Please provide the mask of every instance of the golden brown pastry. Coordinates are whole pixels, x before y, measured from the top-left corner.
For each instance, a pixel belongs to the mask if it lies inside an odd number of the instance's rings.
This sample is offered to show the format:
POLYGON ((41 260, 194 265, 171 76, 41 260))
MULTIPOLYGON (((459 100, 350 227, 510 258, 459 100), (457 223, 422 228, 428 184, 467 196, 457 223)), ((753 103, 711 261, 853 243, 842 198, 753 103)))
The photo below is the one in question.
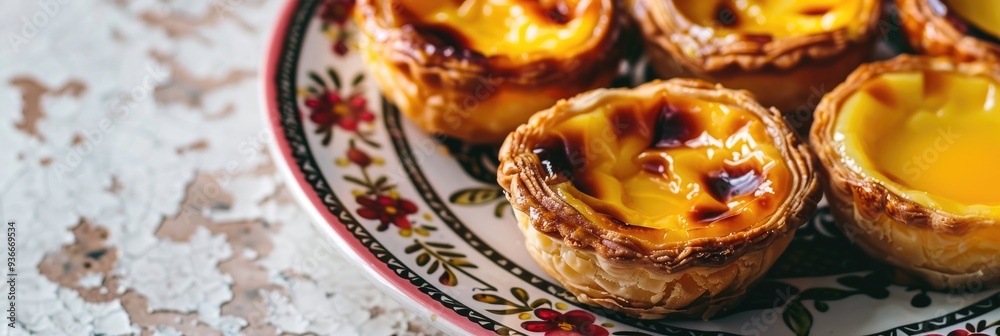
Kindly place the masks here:
POLYGON ((864 65, 822 100, 816 111, 816 120, 811 133, 811 141, 828 175, 827 196, 837 222, 857 245, 874 258, 895 266, 920 283, 936 289, 959 288, 978 290, 981 286, 1000 282, 997 272, 1000 268, 1000 227, 996 221, 1000 216, 1000 175, 995 173, 1000 161, 1000 109, 998 95, 1000 68, 989 63, 957 63, 951 59, 901 56, 892 60, 864 65))
POLYGON ((794 236, 795 229, 813 214, 820 194, 810 153, 779 117, 777 110, 765 110, 744 91, 734 91, 695 80, 678 79, 648 83, 634 89, 601 89, 575 97, 537 114, 508 137, 501 149, 498 182, 506 190, 531 255, 550 274, 585 303, 617 310, 642 318, 673 316, 710 317, 740 301, 748 287, 762 277, 794 236))
POLYGON ((880 11, 880 0, 824 0, 820 1, 786 0, 771 1, 753 0, 740 1, 732 0, 634 0, 633 13, 643 33, 652 65, 662 77, 695 77, 722 84, 727 87, 750 90, 764 106, 775 106, 785 114, 799 113, 793 121, 796 127, 808 127, 808 116, 823 93, 837 85, 856 67, 868 57, 877 31, 876 26, 880 11))
POLYGON ((980 59, 995 62, 1000 56, 1000 8, 1000 2, 994 1, 970 0, 896 0, 900 18, 912 47, 922 53, 935 56, 950 56, 963 61, 980 59))
POLYGON ((551 106, 558 100, 592 89, 609 85, 617 73, 621 55, 622 7, 614 0, 360 0, 355 15, 362 33, 359 39, 365 62, 376 78, 384 94, 418 125, 429 131, 479 143, 497 143, 534 113, 551 106))

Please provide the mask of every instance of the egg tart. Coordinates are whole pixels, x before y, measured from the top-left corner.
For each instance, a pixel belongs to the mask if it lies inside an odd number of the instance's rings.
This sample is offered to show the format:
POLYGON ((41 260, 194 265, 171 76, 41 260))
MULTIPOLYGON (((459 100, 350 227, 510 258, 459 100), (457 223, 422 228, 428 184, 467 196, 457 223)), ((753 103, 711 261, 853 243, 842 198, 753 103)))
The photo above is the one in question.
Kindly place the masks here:
POLYGON ((557 101, 591 89, 608 86, 618 72, 622 47, 620 36, 624 19, 624 8, 613 0, 359 0, 355 15, 361 31, 359 44, 365 61, 387 98, 419 126, 429 131, 476 143, 501 143, 506 135, 536 112, 551 106, 557 101))
POLYGON ((731 90, 696 80, 676 79, 648 83, 633 89, 600 89, 560 103, 535 115, 508 137, 500 150, 498 180, 513 207, 529 252, 545 271, 560 282, 582 302, 620 311, 641 318, 680 316, 708 318, 739 302, 747 289, 762 277, 791 240, 797 227, 813 214, 820 194, 811 154, 780 118, 777 111, 764 109, 747 92, 731 90))
POLYGON ((1000 56, 1000 2, 994 1, 970 0, 896 0, 900 18, 911 45, 916 51, 933 56, 950 56, 963 61, 982 59, 980 60, 996 61, 1000 56))
POLYGON ((775 1, 751 0, 634 0, 632 11, 643 33, 652 65, 662 77, 696 77, 722 84, 727 87, 750 90, 764 106, 775 106, 788 115, 802 106, 807 116, 824 91, 837 85, 870 54, 880 11, 880 0, 827 0, 813 1, 779 0, 775 1), (807 103, 814 96, 812 107, 807 103))
POLYGON ((979 286, 1000 283, 1000 258, 1000 227, 996 221, 1000 216, 1000 177, 995 171, 1000 164, 1000 112, 999 97, 1000 67, 986 63, 956 63, 952 59, 900 56, 892 60, 864 65, 821 101, 811 133, 811 141, 828 175, 826 194, 837 222, 859 247, 872 256, 898 268, 904 281, 937 289, 975 289, 979 286))

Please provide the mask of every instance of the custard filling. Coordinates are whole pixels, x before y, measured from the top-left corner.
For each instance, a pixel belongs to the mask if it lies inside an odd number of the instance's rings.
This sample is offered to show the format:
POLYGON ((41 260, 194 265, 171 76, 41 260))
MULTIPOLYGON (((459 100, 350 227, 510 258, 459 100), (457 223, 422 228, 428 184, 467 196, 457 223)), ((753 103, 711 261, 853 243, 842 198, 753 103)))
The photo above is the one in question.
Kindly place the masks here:
POLYGON ((937 71, 886 73, 867 82, 844 102, 835 125, 834 140, 840 142, 841 155, 852 169, 879 180, 891 190, 921 204, 956 214, 984 214, 985 207, 1000 206, 1000 174, 995 173, 1000 161, 1000 109, 997 100, 997 83, 987 78, 937 71))
POLYGON ((970 0, 944 0, 947 9, 975 26, 984 32, 996 37, 1000 37, 1000 2, 994 1, 970 0))
POLYGON ((613 223, 660 230, 647 232, 648 239, 660 242, 724 236, 765 222, 788 195, 793 177, 766 130, 766 126, 757 116, 737 107, 680 96, 661 94, 651 99, 631 99, 572 117, 556 125, 535 150, 551 178, 551 182, 564 199, 586 216, 605 217, 613 223))
POLYGON ((596 0, 447 0, 430 1, 422 0, 398 0, 408 17, 409 24, 422 33, 449 46, 471 50, 486 56, 501 55, 523 55, 533 53, 562 53, 579 48, 609 25, 611 18, 602 17, 602 0, 596 0))
POLYGON ((776 38, 820 33, 832 31, 847 27, 860 16, 864 0, 714 0, 706 1, 672 0, 677 9, 693 24, 710 29, 707 33, 716 37, 723 37, 736 33, 776 37, 776 38))

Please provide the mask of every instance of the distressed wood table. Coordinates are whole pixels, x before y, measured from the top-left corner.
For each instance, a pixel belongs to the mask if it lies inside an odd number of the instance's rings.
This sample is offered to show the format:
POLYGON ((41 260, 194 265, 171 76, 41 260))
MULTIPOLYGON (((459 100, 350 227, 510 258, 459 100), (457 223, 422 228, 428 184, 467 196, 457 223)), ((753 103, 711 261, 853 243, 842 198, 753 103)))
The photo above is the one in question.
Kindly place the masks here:
POLYGON ((5 1, 0 14, 0 194, 4 222, 14 222, 16 253, 16 318, 12 328, 2 328, 4 334, 81 335, 91 334, 196 335, 269 335, 273 334, 398 335, 437 334, 436 330, 381 293, 316 232, 299 206, 292 201, 267 152, 257 89, 262 43, 280 4, 279 0, 43 1, 5 1))

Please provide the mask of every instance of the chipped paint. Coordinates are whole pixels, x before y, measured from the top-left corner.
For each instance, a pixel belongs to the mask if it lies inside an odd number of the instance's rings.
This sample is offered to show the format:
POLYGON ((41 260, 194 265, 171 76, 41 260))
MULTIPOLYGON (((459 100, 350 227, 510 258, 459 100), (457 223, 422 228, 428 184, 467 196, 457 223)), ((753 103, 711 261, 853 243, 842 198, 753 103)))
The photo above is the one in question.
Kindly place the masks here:
MULTIPOLYGON (((69 2, 56 16, 17 52, 0 49, 0 104, 9 108, 0 113, 0 163, 0 215, 18 220, 20 231, 18 325, 20 334, 73 335, 99 334, 180 335, 261 335, 309 333, 323 335, 436 335, 435 329, 381 293, 319 235, 284 186, 265 152, 266 131, 259 115, 256 83, 264 31, 283 2, 274 0, 194 0, 134 1, 111 0, 88 3, 69 2)), ((0 11, 0 22, 19 22, 22 12, 15 10, 0 11)))

